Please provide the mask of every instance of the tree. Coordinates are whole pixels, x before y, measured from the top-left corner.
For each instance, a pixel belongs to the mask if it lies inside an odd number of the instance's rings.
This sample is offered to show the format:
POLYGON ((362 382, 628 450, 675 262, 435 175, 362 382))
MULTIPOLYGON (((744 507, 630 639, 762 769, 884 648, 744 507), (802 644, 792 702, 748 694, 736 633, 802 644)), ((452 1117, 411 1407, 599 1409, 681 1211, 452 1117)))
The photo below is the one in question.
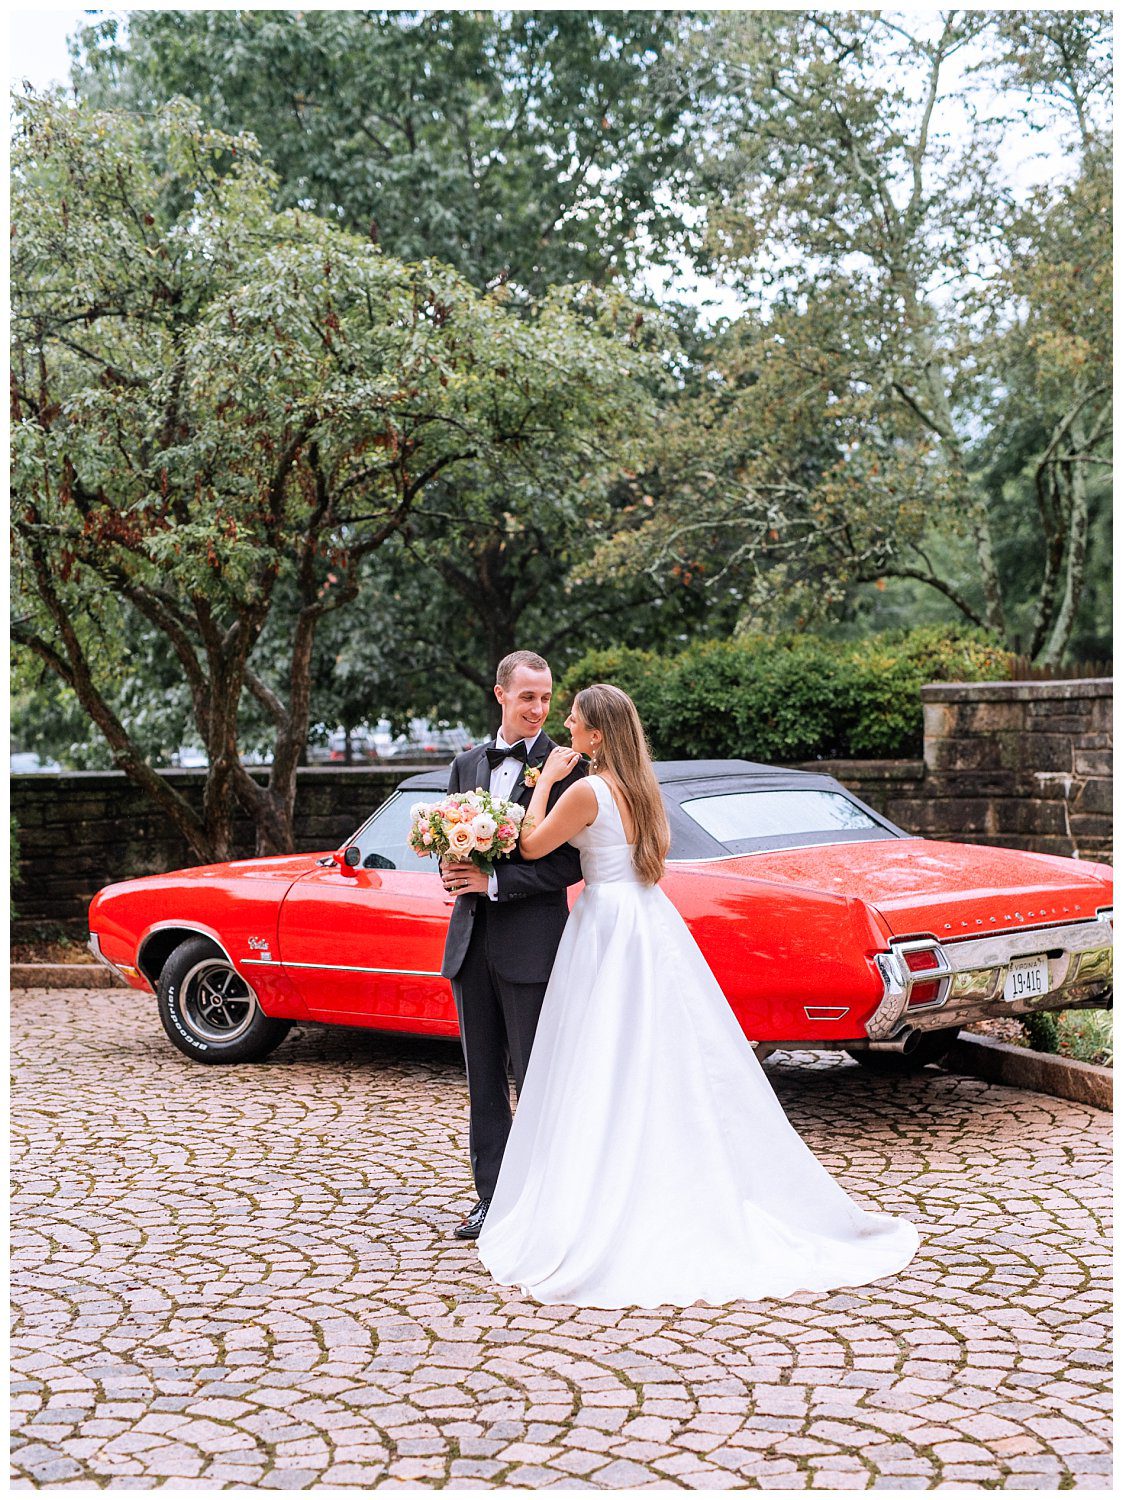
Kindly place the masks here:
MULTIPOLYGON (((152 765, 172 766, 178 748, 191 742, 196 736, 190 690, 167 636, 150 628, 141 614, 122 611, 116 622, 115 652, 129 667, 114 677, 112 707, 137 751, 152 765)), ((57 758, 65 769, 112 770, 113 756, 102 734, 91 734, 91 721, 74 692, 41 657, 17 644, 12 651, 11 690, 14 747, 39 753, 43 758, 57 758)))
MULTIPOLYGON (((642 387, 639 379, 613 393, 621 402, 613 430, 630 434, 626 450, 618 445, 611 455, 591 443, 552 475, 560 503, 543 506, 537 483, 527 476, 496 489, 483 469, 477 470, 478 484, 458 483, 458 508, 450 508, 447 481, 436 481, 401 533, 405 548, 428 573, 440 599, 450 601, 440 619, 417 616, 415 634, 420 645, 445 658, 464 679, 476 685, 493 730, 499 726, 498 706, 492 692, 497 664, 509 651, 528 644, 545 653, 559 668, 605 630, 626 641, 638 630, 646 641, 667 628, 668 614, 681 628, 683 612, 668 611, 667 588, 641 575, 597 583, 578 575, 599 541, 610 530, 627 494, 627 480, 654 442, 654 416, 666 380, 664 363, 672 341, 660 318, 643 317, 629 301, 612 292, 557 289, 548 300, 575 307, 618 342, 650 352, 635 373, 650 372, 642 387)), ((613 396, 606 390, 599 399, 606 408, 613 396)))
MULTIPOLYGON (((177 91, 195 99, 214 125, 255 134, 279 175, 276 200, 343 222, 398 256, 440 256, 481 288, 504 286, 512 308, 534 318, 553 284, 627 285, 641 265, 671 259, 685 232, 673 187, 684 153, 689 92, 651 88, 678 36, 698 23, 689 17, 653 12, 172 12, 133 12, 124 42, 113 19, 85 29, 76 46, 75 84, 86 97, 147 109, 177 91)), ((471 503, 449 524, 449 503, 435 484, 402 534, 413 549, 398 586, 410 604, 396 613, 411 671, 384 683, 380 712, 399 700, 404 678, 451 704, 472 683, 471 713, 494 717, 493 667, 506 650, 529 641, 567 655, 583 629, 635 630, 642 621, 668 623, 667 590, 642 577, 595 589, 568 577, 596 540, 595 519, 608 516, 602 478, 581 466, 562 505, 525 486, 494 485, 481 467, 473 478, 471 503)), ((634 315, 606 290, 598 318, 614 300, 626 334, 634 315)), ((367 618, 383 607, 368 593, 360 601, 367 618)), ((356 653, 372 668, 377 647, 356 653)), ((463 475, 452 478, 463 497, 463 475)))
POLYGON ((996 18, 997 34, 1006 46, 1000 60, 1014 86, 1022 87, 1031 102, 1042 96, 1054 105, 1076 141, 1080 168, 1072 181, 1037 189, 1011 223, 1003 272, 1005 288, 1019 312, 1000 345, 1001 373, 1008 396, 1000 402, 994 426, 1033 424, 1041 437, 1024 464, 1031 477, 1043 546, 1044 566, 1029 632, 1029 653, 1048 665, 1058 663, 1073 633, 1085 584, 1089 532, 1096 504, 1110 506, 1112 317, 1112 160, 1109 129, 1100 116, 1111 93, 1111 16, 1106 12, 1030 12, 1000 13, 996 18))
POLYGON ((809 626, 831 618, 858 584, 896 566, 902 548, 921 544, 934 509, 953 515, 953 494, 919 423, 907 412, 885 406, 861 383, 841 378, 836 357, 839 344, 858 335, 854 311, 843 291, 823 281, 814 318, 781 296, 765 321, 748 315, 716 335, 707 350, 704 378, 693 381, 663 413, 652 463, 632 484, 632 502, 613 540, 599 549, 589 572, 600 580, 646 574, 732 605, 742 629, 809 626))
MULTIPOLYGON (((698 44, 696 71, 709 119, 698 177, 708 204, 710 256, 761 308, 720 341, 700 397, 681 403, 662 462, 687 479, 673 484, 636 535, 625 535, 602 560, 607 567, 637 561, 738 580, 768 605, 807 611, 837 605, 855 585, 903 577, 937 590, 968 618, 1008 637, 1008 612, 1023 583, 1000 572, 990 489, 980 461, 980 438, 998 418, 1009 337, 1028 299, 1035 328, 1081 325, 1094 298, 1097 328, 1110 312, 1108 285, 1090 274, 1066 285, 1066 265, 1045 242, 1027 259, 1024 237, 1043 204, 1019 205, 1001 170, 998 147, 1003 120, 983 118, 964 83, 949 81, 948 71, 989 55, 991 79, 1007 76, 1024 53, 1002 41, 986 13, 954 13, 908 23, 892 13, 759 12, 726 16, 698 44), (955 575, 933 562, 935 544, 951 537, 962 570, 955 575), (947 128, 953 108, 960 113, 958 138, 947 128)), ((1106 85, 1099 54, 1071 41, 1043 70, 1053 97, 1070 91, 1089 130, 1090 99, 1106 85)), ((1040 580, 1038 640, 1061 650, 1078 603, 1080 568, 1069 568, 1070 591, 1058 589, 1048 561, 1040 580)), ((1078 499, 1043 509, 1038 553, 1080 559, 1082 506, 1078 499)), ((1055 416, 1071 475, 1073 438, 1100 448, 1106 431, 1092 419, 1082 435, 1061 410, 1055 416)), ((1102 263, 1105 179, 1101 173, 1095 263, 1102 263)))
POLYGON ((301 211, 273 212, 274 181, 251 140, 205 128, 185 100, 146 118, 30 100, 21 105, 13 162, 13 506, 17 612, 12 635, 71 687, 123 770, 152 796, 203 860, 229 856, 235 804, 253 815, 259 851, 291 848, 295 773, 307 738, 313 653, 321 620, 355 601, 364 564, 404 527, 431 485, 455 471, 536 488, 543 507, 557 502, 550 478, 593 447, 607 456, 641 358, 570 308, 551 302, 535 319, 511 317, 501 296, 480 296, 446 266, 404 266, 348 232, 301 211), (166 639, 183 673, 209 766, 201 815, 155 772, 117 711, 125 619, 132 611, 166 639), (239 714, 248 693, 273 724, 273 762, 264 787, 239 762, 239 714), (263 677, 255 652, 281 597, 291 601, 281 682, 263 677))
POLYGON ((554 284, 627 280, 642 261, 670 256, 684 229, 670 187, 683 151, 688 92, 653 91, 650 82, 690 19, 656 11, 327 11, 131 11, 125 43, 113 18, 84 28, 76 41, 75 85, 97 104, 149 109, 176 95, 193 98, 211 124, 235 133, 251 131, 278 172, 277 206, 305 208, 372 238, 401 259, 437 258, 455 267, 480 288, 506 278, 532 299, 554 284))
MULTIPOLYGON (((1093 10, 999 11, 992 18, 994 34, 999 45, 998 68, 1006 74, 1008 87, 1024 90, 1030 100, 1044 98, 1074 126, 1084 152, 1102 142, 1108 126, 1102 115, 1112 93, 1113 25, 1110 11, 1093 10)), ((1039 128, 1029 108, 1023 108, 1022 119, 1033 128, 1039 128)))
POLYGON ((1010 294, 1024 309, 999 341, 996 365, 1002 381, 991 424, 994 435, 979 452, 999 478, 1013 467, 1004 455, 1019 454, 1014 491, 1033 498, 1023 512, 1036 519, 1035 527, 1018 527, 1038 554, 1031 563, 1038 582, 1026 633, 1028 653, 1046 665, 1059 662, 1072 636, 1085 589, 1089 533, 1098 508, 1110 507, 1112 311, 1111 161, 1106 151, 1088 151, 1077 179, 1057 192, 1036 192, 1015 227, 1016 238, 1003 276, 1010 294))

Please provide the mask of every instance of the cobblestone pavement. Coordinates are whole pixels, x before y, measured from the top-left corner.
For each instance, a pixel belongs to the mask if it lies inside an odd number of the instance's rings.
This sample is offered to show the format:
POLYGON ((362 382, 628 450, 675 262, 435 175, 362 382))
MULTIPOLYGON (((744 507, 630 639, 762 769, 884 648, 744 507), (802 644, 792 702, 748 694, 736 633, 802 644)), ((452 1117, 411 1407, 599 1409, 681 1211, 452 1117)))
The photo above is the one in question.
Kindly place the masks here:
POLYGON ((772 1489, 1109 1488, 1109 1117, 1077 1105, 932 1071, 910 1081, 873 1079, 840 1055, 774 1054, 766 1067, 794 1125, 861 1204, 912 1217, 922 1230, 921 1253, 899 1278, 843 1293, 645 1312, 544 1308, 491 1282, 472 1247, 448 1236, 472 1196, 466 1165, 466 1086, 454 1044, 325 1028, 295 1032, 266 1064, 212 1069, 187 1062, 162 1037, 153 1002, 132 992, 26 992, 14 994, 16 1485, 353 1487, 772 1489))

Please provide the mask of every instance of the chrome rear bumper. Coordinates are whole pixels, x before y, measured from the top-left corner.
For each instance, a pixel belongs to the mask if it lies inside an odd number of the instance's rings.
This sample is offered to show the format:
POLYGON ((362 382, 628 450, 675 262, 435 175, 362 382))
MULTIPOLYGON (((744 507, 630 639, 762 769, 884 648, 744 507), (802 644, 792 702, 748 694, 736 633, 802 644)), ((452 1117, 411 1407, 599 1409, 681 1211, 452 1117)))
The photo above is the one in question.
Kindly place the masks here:
POLYGON ((959 1027, 978 1020, 1024 1014, 1028 1012, 1110 1004, 1113 968, 1111 911, 1105 908, 1093 919, 1057 926, 1007 932, 929 946, 936 952, 938 967, 911 974, 894 944, 875 958, 885 987, 882 1000, 865 1025, 870 1041, 888 1041, 904 1029, 933 1030, 959 1027), (1042 954, 1048 961, 1048 989, 1042 996, 1009 1001, 1002 997, 1011 960, 1042 954), (940 981, 938 997, 924 1004, 909 1005, 910 990, 919 982, 940 981))

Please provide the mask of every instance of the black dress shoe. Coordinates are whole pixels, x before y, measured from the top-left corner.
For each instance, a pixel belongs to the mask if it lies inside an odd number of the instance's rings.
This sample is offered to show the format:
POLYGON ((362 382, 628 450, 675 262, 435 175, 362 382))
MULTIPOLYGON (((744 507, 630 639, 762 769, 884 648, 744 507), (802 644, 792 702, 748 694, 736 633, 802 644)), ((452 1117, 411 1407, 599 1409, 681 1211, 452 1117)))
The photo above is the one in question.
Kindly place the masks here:
POLYGON ((462 1239, 474 1239, 478 1238, 491 1202, 491 1198, 479 1200, 463 1222, 458 1225, 453 1232, 455 1237, 462 1239))

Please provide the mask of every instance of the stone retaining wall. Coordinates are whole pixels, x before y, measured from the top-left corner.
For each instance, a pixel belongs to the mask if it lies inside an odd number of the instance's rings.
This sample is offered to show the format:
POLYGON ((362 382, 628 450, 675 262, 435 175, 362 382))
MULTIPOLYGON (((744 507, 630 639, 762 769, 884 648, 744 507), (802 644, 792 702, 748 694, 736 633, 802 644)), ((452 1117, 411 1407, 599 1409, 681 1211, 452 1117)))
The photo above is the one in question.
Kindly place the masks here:
POLYGON ((962 838, 1088 859, 1110 860, 1112 798, 1112 678, 1067 681, 929 685, 921 690, 925 719, 925 762, 924 799, 908 810, 911 829, 925 834, 934 831, 933 805, 941 809, 939 826, 956 828, 962 838))
POLYGON ((949 838, 1110 862, 1112 839, 1112 678, 1068 681, 932 684, 920 690, 924 711, 924 759, 919 761, 846 761, 803 763, 806 769, 826 769, 871 805, 909 831, 936 838, 949 838))
MULTIPOLYGON (((833 774, 866 802, 912 833, 1101 860, 1111 860, 1112 679, 929 685, 921 689, 925 725, 924 760, 812 762, 803 766, 833 774)), ((14 890, 17 932, 45 921, 81 926, 89 898, 108 881, 189 864, 190 854, 163 817, 119 772, 12 776, 12 810, 19 826, 20 866, 14 890)), ((301 850, 336 848, 402 777, 422 767, 331 767, 304 768, 298 773, 297 844, 301 850)), ((198 805, 205 775, 200 770, 162 773, 198 805)), ((251 855, 254 839, 248 821, 239 828, 240 848, 251 855)))
MULTIPOLYGON (((98 889, 112 881, 182 867, 195 862, 184 840, 138 788, 120 772, 66 772, 55 774, 28 774, 11 776, 11 803, 19 844, 19 869, 13 888, 16 934, 47 922, 82 926, 87 905, 98 889)), ((311 767, 298 770, 296 841, 298 850, 335 849, 376 808, 403 777, 425 768, 405 765, 391 769, 376 767, 311 767)), ((205 771, 176 770, 159 773, 196 808, 201 810, 205 771)), ((247 857, 254 853, 254 833, 248 818, 236 823, 236 847, 247 857)))

